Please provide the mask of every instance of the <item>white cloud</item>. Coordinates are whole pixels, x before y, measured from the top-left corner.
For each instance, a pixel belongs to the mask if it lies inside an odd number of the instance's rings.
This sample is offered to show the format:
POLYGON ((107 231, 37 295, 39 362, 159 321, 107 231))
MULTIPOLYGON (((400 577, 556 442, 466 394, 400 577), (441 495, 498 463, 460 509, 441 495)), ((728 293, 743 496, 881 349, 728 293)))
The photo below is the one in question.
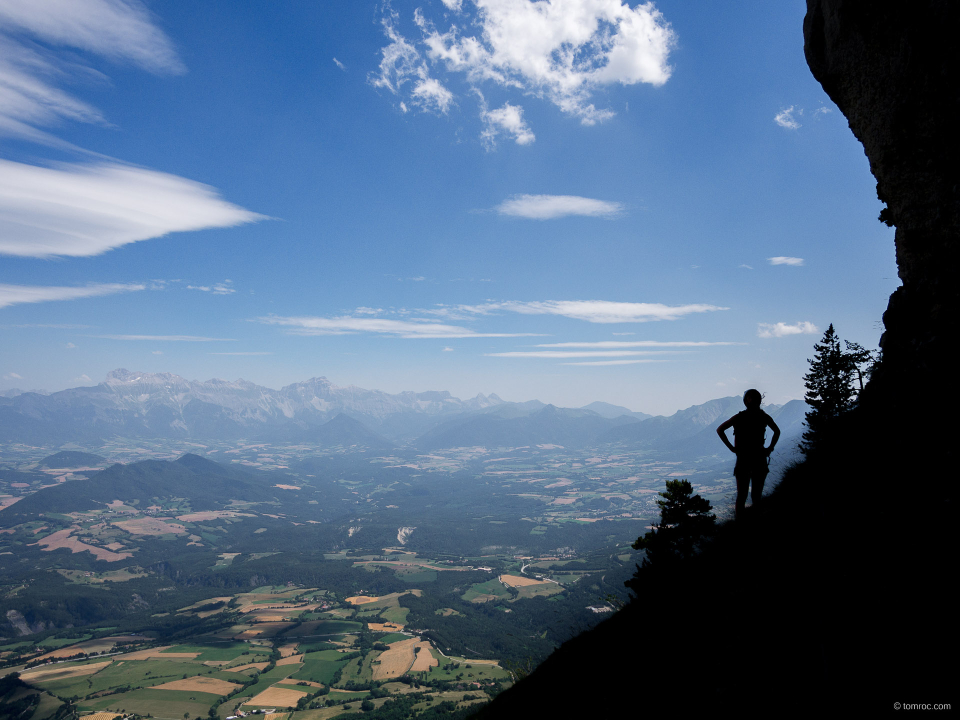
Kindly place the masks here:
POLYGON ((94 337, 103 339, 137 341, 183 342, 235 342, 235 339, 184 335, 98 335, 94 337))
POLYGON ((103 56, 115 61, 129 62, 155 73, 183 73, 185 69, 169 39, 154 23, 148 10, 138 0, 50 0, 40 3, 29 0, 4 0, 0 5, 0 132, 43 142, 65 145, 38 128, 65 119, 90 122, 104 122, 99 111, 56 87, 54 83, 79 75, 88 78, 103 78, 98 72, 83 64, 74 53, 66 63, 52 51, 21 37, 27 35, 55 46, 73 48, 103 56))
POLYGON ((73 379, 73 382, 93 382, 91 378, 85 374, 83 374, 78 377, 73 379))
POLYGON ((804 266, 805 262, 803 258, 784 256, 778 256, 767 258, 770 265, 804 266))
POLYGON ((474 12, 468 13, 464 0, 443 0, 445 7, 458 13, 454 18, 427 18, 419 7, 413 15, 421 35, 418 45, 406 39, 397 28, 398 16, 390 11, 382 23, 390 44, 383 48, 379 74, 370 78, 372 83, 396 93, 407 79, 417 88, 430 76, 424 55, 438 68, 462 77, 473 89, 487 83, 548 100, 587 126, 614 116, 612 110, 596 108, 590 98, 597 89, 615 84, 628 86, 643 82, 659 87, 671 77, 668 57, 677 37, 652 1, 633 7, 618 0, 469 0, 474 12), (443 21, 443 30, 435 23, 443 21))
POLYGON ((56 168, 46 168, 0 159, 0 254, 31 257, 74 256, 94 256, 129 243, 177 232, 219 227, 230 227, 259 220, 265 217, 223 201, 212 187, 173 175, 117 163, 86 165, 62 165, 56 168))
POLYGON ((754 269, 753 267, 747 264, 742 264, 738 267, 742 269, 746 269, 750 270, 754 269))
POLYGON ((729 342, 683 341, 598 341, 596 342, 566 342, 560 343, 538 344, 537 347, 550 348, 604 348, 611 349, 645 347, 700 347, 723 346, 740 345, 745 343, 729 342))
POLYGON ((485 353, 486 356, 493 357, 518 358, 537 358, 558 359, 600 357, 612 358, 661 355, 671 353, 677 353, 683 351, 645 351, 623 350, 595 350, 573 351, 515 351, 496 353, 485 353))
POLYGON ((442 352, 452 352, 455 350, 451 347, 447 346, 442 349, 442 352))
POLYGON ((601 366, 624 365, 629 365, 641 363, 660 362, 660 360, 654 359, 637 359, 633 360, 618 360, 596 361, 560 363, 564 365, 581 366, 601 366))
MULTIPOLYGON (((381 50, 382 57, 378 74, 371 73, 368 80, 376 87, 383 88, 398 96, 406 83, 412 83, 409 100, 424 111, 434 111, 445 114, 453 103, 453 94, 438 81, 430 76, 429 68, 416 47, 405 39, 396 28, 398 18, 396 13, 390 12, 383 18, 382 23, 385 33, 391 42, 381 50)), ((407 105, 401 101, 400 107, 403 112, 407 112, 407 105)))
POLYGON ((577 301, 491 302, 474 306, 461 305, 457 308, 464 312, 484 315, 499 311, 504 311, 534 315, 556 315, 583 320, 593 323, 605 323, 642 322, 678 319, 688 314, 724 310, 728 308, 704 304, 692 304, 677 306, 670 306, 658 303, 636 303, 593 300, 594 301, 577 301))
POLYGON ((500 108, 488 111, 484 108, 481 112, 481 119, 484 123, 484 128, 480 136, 489 149, 495 147, 497 136, 502 133, 511 137, 519 145, 527 145, 535 142, 535 136, 523 118, 523 107, 512 105, 508 102, 500 108))
POLYGON ((821 115, 823 115, 833 112, 829 107, 821 106, 815 110, 813 114, 816 119, 821 115))
POLYGON ((77 347, 74 343, 70 342, 69 342, 64 346, 68 349, 73 349, 77 347))
POLYGON ((810 322, 805 321, 794 324, 789 324, 781 322, 773 324, 759 323, 757 335, 762 338, 770 338, 801 334, 815 334, 819 333, 818 327, 810 322))
POLYGON ((345 71, 346 71, 346 66, 340 61, 335 57, 332 58, 332 59, 334 63, 340 70, 345 71))
POLYGON ((23 379, 23 377, 17 373, 13 372, 12 372, 5 374, 3 377, 8 380, 12 379, 21 380, 23 379))
POLYGON ((68 300, 109 295, 118 293, 144 290, 145 286, 141 284, 93 284, 81 287, 35 286, 31 286, 0 284, 0 308, 18 304, 68 300))
POLYGON ((159 350, 156 350, 152 351, 152 354, 157 355, 162 355, 163 353, 164 352, 159 350))
POLYGON ((611 217, 620 213, 624 209, 620 203, 576 196, 562 195, 535 195, 524 194, 513 196, 495 208, 500 214, 531 219, 546 220, 570 216, 611 217))
POLYGON ((230 356, 262 356, 273 355, 273 352, 265 351, 258 352, 219 352, 207 353, 211 355, 230 356))
MULTIPOLYGON (((795 106, 790 106, 790 107, 780 111, 774 118, 775 122, 780 126, 787 129, 795 130, 800 128, 801 124, 794 118, 793 114, 795 111, 795 106)), ((797 114, 802 114, 802 108, 797 114)))
POLYGON ((237 291, 232 286, 232 280, 225 280, 224 282, 216 284, 212 286, 197 286, 189 285, 185 289, 194 290, 211 293, 217 295, 226 295, 235 293, 237 291))
POLYGON ((291 328, 290 332, 301 335, 340 335, 362 333, 373 333, 414 339, 435 338, 479 338, 536 336, 531 333, 479 333, 464 327, 437 323, 426 320, 397 320, 382 318, 346 316, 332 317, 290 317, 269 316, 258 318, 259 322, 291 328))

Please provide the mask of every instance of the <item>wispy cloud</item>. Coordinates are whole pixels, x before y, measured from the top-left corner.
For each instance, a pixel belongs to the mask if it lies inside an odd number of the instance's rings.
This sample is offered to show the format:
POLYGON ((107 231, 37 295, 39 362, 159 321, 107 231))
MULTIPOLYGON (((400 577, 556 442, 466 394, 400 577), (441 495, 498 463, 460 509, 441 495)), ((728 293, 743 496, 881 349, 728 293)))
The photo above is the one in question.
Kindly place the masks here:
POLYGON ((115 61, 131 63, 156 74, 178 74, 186 71, 171 42, 156 25, 146 7, 136 0, 72 0, 68 2, 38 3, 21 0, 6 0, 0 7, 0 133, 16 135, 37 141, 65 145, 40 129, 64 119, 85 122, 104 122, 99 111, 57 87, 54 83, 77 76, 96 77, 100 74, 84 64, 76 53, 64 62, 55 52, 24 38, 38 39, 57 47, 66 47, 99 55, 115 61))
POLYGON ((650 358, 650 359, 618 360, 595 361, 560 363, 563 365, 582 366, 602 366, 629 365, 643 363, 662 362, 662 360, 650 358))
POLYGON ((187 285, 185 289, 196 290, 217 295, 226 295, 235 293, 236 289, 232 287, 232 280, 226 280, 221 283, 217 283, 211 286, 201 286, 187 285))
POLYGON ((346 71, 346 67, 345 64, 340 61, 335 57, 332 58, 334 64, 342 71, 346 71))
POLYGON ((236 342, 236 339, 207 337, 186 335, 132 335, 122 334, 120 335, 102 335, 92 336, 102 339, 106 339, 128 341, 147 341, 170 342, 236 342))
POLYGON ((757 335, 762 338, 777 338, 791 335, 804 334, 815 334, 819 333, 818 327, 811 322, 803 321, 795 324, 791 324, 780 322, 773 324, 759 323, 757 335))
POLYGON ((0 159, 0 254, 34 257, 71 256, 94 256, 123 245, 176 232, 218 227, 228 227, 263 219, 260 215, 221 200, 214 188, 173 175, 116 163, 89 165, 63 165, 56 168, 45 168, 0 159))
MULTIPOLYGON (((445 9, 454 11, 454 16, 427 17, 419 7, 413 17, 421 37, 411 42, 398 29, 399 15, 389 10, 382 22, 389 43, 384 47, 378 72, 370 76, 373 84, 399 94, 406 81, 413 87, 407 96, 422 106, 416 91, 429 81, 431 69, 464 79, 472 91, 487 83, 527 96, 544 98, 588 126, 614 116, 610 109, 597 109, 590 99, 598 88, 614 84, 629 85, 645 83, 660 87, 672 74, 667 60, 675 41, 675 34, 652 2, 633 7, 619 0, 567 0, 559 2, 472 0, 444 0, 445 9)), ((453 102, 452 92, 447 107, 453 102)))
POLYGON ((544 301, 522 302, 515 301, 491 302, 473 306, 465 305, 455 306, 460 312, 484 315, 491 314, 501 311, 530 315, 556 315, 600 324, 644 322, 664 320, 675 320, 690 314, 725 310, 729 308, 705 304, 694 304, 671 306, 658 303, 640 303, 592 300, 588 301, 544 301))
POLYGON ((595 348, 600 349, 604 348, 611 349, 646 347, 701 347, 724 346, 741 345, 746 343, 731 342, 689 341, 598 341, 594 342, 572 342, 537 344, 536 347, 549 348, 595 348))
POLYGON ((771 257, 767 259, 769 264, 774 266, 779 265, 798 266, 802 266, 806 263, 803 258, 786 256, 777 256, 775 257, 771 257))
POLYGON ((623 207, 620 203, 570 195, 540 195, 523 194, 512 196, 495 208, 499 214, 509 216, 540 220, 545 220, 571 216, 604 217, 614 217, 622 212, 623 207))
POLYGON ((213 352, 208 354, 212 355, 227 356, 266 356, 273 355, 273 352, 265 351, 253 351, 251 352, 213 352))
POLYGON ((4 375, 3 378, 9 380, 21 380, 24 378, 16 372, 11 372, 4 375))
POLYGON ((370 333, 414 339, 447 338, 480 338, 537 336, 535 333, 480 333, 464 327, 437 323, 420 319, 400 320, 384 318, 345 316, 333 317, 284 317, 272 315, 256 319, 258 322, 286 327, 294 334, 305 335, 341 335, 361 333, 370 333))
MULTIPOLYGON (((409 101, 424 111, 445 114, 453 103, 453 94, 438 81, 430 75, 430 69, 418 50, 398 31, 396 26, 399 19, 396 13, 391 11, 382 18, 382 27, 390 43, 381 50, 381 60, 377 73, 370 73, 369 80, 373 86, 388 90, 396 96, 404 91, 404 86, 408 84, 412 87, 406 95, 409 101)), ((407 105, 402 101, 400 105, 403 112, 407 111, 407 105)))
POLYGON ((625 357, 648 356, 671 354, 676 354, 684 351, 643 351, 619 350, 548 351, 516 351, 496 353, 486 353, 485 355, 491 357, 518 358, 546 358, 555 359, 599 357, 625 357))
MULTIPOLYGON (((80 287, 32 286, 0 284, 0 308, 18 304, 70 300, 109 295, 126 292, 145 290, 145 285, 139 284, 93 284, 80 287)), ((52 324, 48 327, 61 327, 52 324)))
POLYGON ((802 125, 794 118, 794 112, 800 114, 804 113, 802 109, 796 111, 794 106, 789 106, 791 107, 782 110, 775 116, 774 121, 781 127, 792 130, 798 130, 802 125))

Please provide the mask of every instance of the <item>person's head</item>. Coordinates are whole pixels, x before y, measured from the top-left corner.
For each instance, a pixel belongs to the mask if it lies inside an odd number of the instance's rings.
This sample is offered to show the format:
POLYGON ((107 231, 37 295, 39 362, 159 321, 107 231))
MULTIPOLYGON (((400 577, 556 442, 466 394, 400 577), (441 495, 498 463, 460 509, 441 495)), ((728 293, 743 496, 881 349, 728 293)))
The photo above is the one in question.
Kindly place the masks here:
POLYGON ((743 400, 744 405, 748 408, 759 408, 762 401, 762 395, 757 389, 749 389, 744 393, 743 400))

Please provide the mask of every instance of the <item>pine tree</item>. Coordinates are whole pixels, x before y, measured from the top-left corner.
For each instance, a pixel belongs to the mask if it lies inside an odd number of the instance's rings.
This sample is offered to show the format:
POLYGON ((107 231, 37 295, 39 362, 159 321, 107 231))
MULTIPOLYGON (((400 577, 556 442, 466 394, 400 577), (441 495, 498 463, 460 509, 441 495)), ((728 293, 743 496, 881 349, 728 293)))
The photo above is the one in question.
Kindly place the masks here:
POLYGON ((873 354, 858 344, 845 341, 846 350, 841 348, 841 342, 831 323, 820 341, 814 345, 814 358, 808 360, 811 369, 803 376, 806 389, 805 401, 812 409, 806 413, 806 428, 801 445, 803 452, 808 454, 814 449, 825 430, 841 415, 854 407, 859 393, 863 388, 864 377, 868 377, 873 365, 873 354))
POLYGON ((713 529, 715 521, 709 501, 699 495, 694 495, 690 481, 677 479, 666 481, 666 491, 658 493, 662 499, 656 501, 661 511, 660 523, 652 525, 654 529, 638 539, 633 545, 634 549, 643 549, 647 552, 642 567, 652 566, 664 568, 675 561, 690 558, 698 552, 701 539, 713 529))

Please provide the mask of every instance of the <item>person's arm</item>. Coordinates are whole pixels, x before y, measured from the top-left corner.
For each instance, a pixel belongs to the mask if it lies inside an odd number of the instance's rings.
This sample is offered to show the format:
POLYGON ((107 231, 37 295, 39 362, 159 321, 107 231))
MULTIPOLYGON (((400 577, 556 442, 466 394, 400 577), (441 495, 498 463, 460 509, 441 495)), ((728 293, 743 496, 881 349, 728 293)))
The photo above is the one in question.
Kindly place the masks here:
POLYGON ((731 452, 736 453, 736 449, 730 442, 725 431, 733 425, 733 418, 731 418, 721 424, 717 429, 717 433, 723 442, 731 452))
POLYGON ((770 455, 773 451, 777 443, 781 433, 779 428, 773 419, 767 416, 767 424, 773 431, 773 436, 769 447, 765 451, 767 455, 770 455))

